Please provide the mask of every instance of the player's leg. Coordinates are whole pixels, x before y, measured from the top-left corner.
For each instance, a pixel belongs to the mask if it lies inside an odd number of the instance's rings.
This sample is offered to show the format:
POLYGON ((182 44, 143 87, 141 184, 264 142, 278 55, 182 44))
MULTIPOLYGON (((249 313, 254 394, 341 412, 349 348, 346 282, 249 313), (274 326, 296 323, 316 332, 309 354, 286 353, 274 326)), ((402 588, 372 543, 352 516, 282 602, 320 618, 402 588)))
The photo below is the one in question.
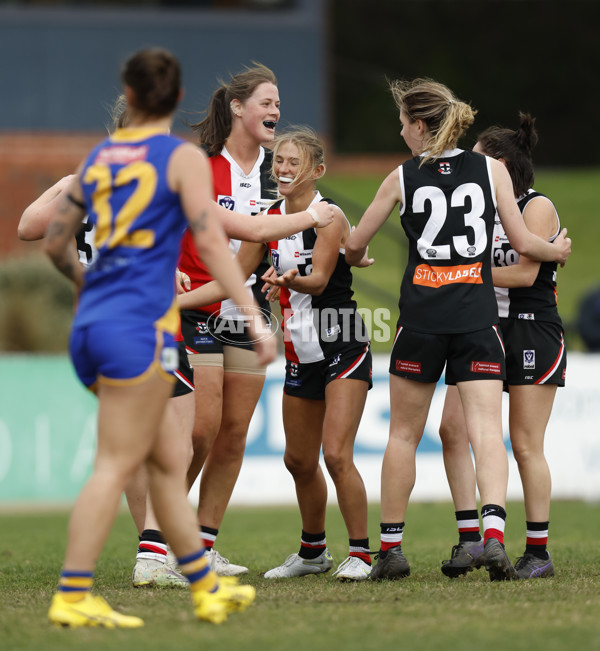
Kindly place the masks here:
POLYGON ((384 578, 395 579, 410 575, 410 568, 401 548, 406 510, 416 477, 416 451, 423 433, 436 384, 416 381, 390 374, 390 427, 389 438, 383 458, 381 486, 381 545, 377 565, 373 568, 370 579, 376 580, 384 578))
POLYGON ((299 552, 290 555, 283 564, 266 572, 265 579, 283 578, 328 572, 334 562, 326 547, 325 522, 327 495, 327 484, 319 462, 322 439, 322 428, 325 409, 325 401, 320 399, 309 399, 283 394, 283 418, 286 440, 284 459, 286 467, 293 477, 301 517, 302 527, 301 542, 299 552))
POLYGON ((172 433, 177 427, 173 410, 166 410, 160 425, 160 430, 152 448, 148 462, 151 500, 161 529, 176 555, 182 572, 188 579, 195 607, 196 617, 216 623, 222 622, 230 612, 244 609, 254 600, 255 590, 250 586, 241 586, 236 583, 220 583, 216 574, 211 570, 209 561, 197 532, 195 514, 188 501, 186 481, 182 469, 181 454, 177 447, 172 445, 172 433))
POLYGON ((464 409, 470 443, 474 453, 477 482, 482 504, 481 510, 484 536, 484 561, 491 580, 516 579, 516 574, 504 549, 504 532, 506 517, 506 493, 508 478, 508 459, 502 436, 502 380, 474 380, 457 383, 464 409))
POLYGON ((192 436, 193 452, 193 457, 188 470, 187 477, 188 488, 191 488, 200 473, 220 428, 222 414, 223 382, 224 373, 223 366, 223 356, 220 354, 191 355, 190 362, 194 370, 195 402, 194 423, 192 436))
POLYGON ((213 568, 218 574, 233 576, 248 572, 245 566, 231 563, 213 547, 243 463, 247 434, 251 419, 261 394, 265 378, 264 369, 256 368, 257 372, 241 372, 244 368, 240 365, 230 370, 230 364, 228 360, 229 349, 232 348, 236 359, 244 359, 249 371, 253 360, 255 365, 255 352, 239 348, 226 347, 221 426, 206 459, 202 470, 197 514, 205 545, 210 552, 213 568))
POLYGON ((362 580, 367 578, 371 570, 367 520, 367 497, 363 480, 354 462, 354 443, 364 408, 369 385, 366 381, 355 379, 337 379, 327 384, 325 392, 326 398, 326 408, 323 426, 323 455, 325 464, 335 486, 339 506, 349 535, 349 557, 341 563, 334 574, 339 580, 362 580))
POLYGON ((450 559, 442 562, 442 572, 447 576, 454 578, 482 565, 483 543, 480 533, 476 496, 476 481, 462 404, 456 385, 447 385, 439 432, 443 450, 443 456, 446 473, 453 500, 459 536, 458 544, 453 546, 450 559))
POLYGON ((157 425, 161 420, 172 387, 158 372, 152 371, 143 381, 135 384, 119 385, 100 383, 98 389, 98 443, 93 472, 76 501, 69 523, 67 549, 58 593, 54 597, 49 613, 50 620, 55 624, 71 626, 102 625, 108 627, 137 627, 144 624, 139 618, 127 617, 115 612, 102 600, 90 594, 95 564, 113 524, 123 491, 135 471, 147 457, 156 436, 157 425))
MULTIPOLYGON (((167 544, 161 531, 152 506, 152 502, 147 491, 147 504, 143 530, 140 536, 132 578, 133 587, 159 586, 188 588, 188 583, 178 570, 176 559, 167 544)), ((191 434, 193 426, 195 405, 193 391, 175 395, 169 399, 166 409, 172 414, 171 446, 175 454, 181 476, 185 477, 193 453, 192 449, 191 434)))
POLYGON ((509 423, 511 440, 514 456, 517 462, 523 488, 525 505, 527 540, 524 554, 516 563, 515 568, 521 578, 545 577, 554 575, 554 568, 547 549, 551 493, 551 475, 544 453, 544 439, 557 388, 556 384, 522 385, 510 386, 510 398, 509 423))

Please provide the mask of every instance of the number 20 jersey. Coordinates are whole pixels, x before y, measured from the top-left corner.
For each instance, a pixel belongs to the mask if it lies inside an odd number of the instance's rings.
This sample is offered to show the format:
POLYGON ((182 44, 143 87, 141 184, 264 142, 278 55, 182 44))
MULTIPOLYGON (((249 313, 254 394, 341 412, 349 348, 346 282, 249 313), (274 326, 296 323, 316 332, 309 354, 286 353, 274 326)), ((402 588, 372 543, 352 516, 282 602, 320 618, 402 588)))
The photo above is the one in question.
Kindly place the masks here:
POLYGON ((81 173, 81 184, 90 221, 95 228, 95 246, 99 256, 87 270, 75 320, 77 326, 103 320, 140 320, 160 324, 161 329, 174 334, 179 328, 179 317, 175 296, 175 272, 181 238, 187 222, 180 203, 179 195, 168 188, 167 169, 171 155, 184 141, 157 129, 120 129, 90 152, 81 173))
POLYGON ((438 159, 419 165, 421 158, 413 158, 399 167, 402 202, 400 208, 401 222, 409 241, 408 262, 401 285, 399 326, 426 333, 460 333, 481 330, 499 322, 491 275, 491 251, 496 205, 496 199, 488 157, 476 153, 456 149, 443 153, 438 159))

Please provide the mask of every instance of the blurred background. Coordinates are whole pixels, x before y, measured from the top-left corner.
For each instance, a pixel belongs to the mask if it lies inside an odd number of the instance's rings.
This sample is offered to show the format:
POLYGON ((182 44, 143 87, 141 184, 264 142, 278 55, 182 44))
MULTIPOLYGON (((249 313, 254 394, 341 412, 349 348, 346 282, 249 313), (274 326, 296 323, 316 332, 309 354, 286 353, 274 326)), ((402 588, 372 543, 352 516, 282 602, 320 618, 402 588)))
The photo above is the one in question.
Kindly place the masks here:
MULTIPOLYGON (((199 119, 217 85, 256 60, 270 67, 278 76, 283 125, 307 124, 318 130, 327 145, 328 172, 320 185, 322 193, 335 199, 355 224, 385 176, 408 156, 388 84, 390 79, 429 76, 444 83, 478 110, 476 122, 460 145, 471 148, 478 133, 493 124, 517 128, 519 110, 535 115, 541 140, 534 153, 536 188, 551 197, 573 240, 573 255, 558 275, 559 305, 572 358, 567 385, 555 405, 556 458, 564 460, 561 434, 570 427, 587 437, 577 459, 579 482, 568 476, 564 493, 579 496, 589 470, 597 478, 585 489, 600 497, 600 447, 591 441, 600 418, 598 414, 600 327, 600 273, 596 257, 600 236, 600 130, 596 127, 600 90, 596 67, 600 3, 589 0, 354 0, 0 0, 0 221, 0 499, 44 494, 55 500, 72 493, 94 452, 93 400, 77 386, 65 356, 73 305, 72 289, 44 259, 38 243, 19 242, 15 231, 24 208, 61 177, 72 172, 91 146, 103 137, 110 122, 109 109, 120 91, 118 70, 126 57, 141 47, 160 45, 172 50, 182 63, 186 93, 174 127, 178 134, 192 139, 188 124, 199 119), (63 462, 51 456, 71 448, 74 475, 59 473, 70 489, 50 489, 63 462), (54 428, 68 430, 57 447, 54 428)), ((357 302, 372 315, 378 312, 388 331, 373 339, 374 350, 381 354, 380 391, 371 393, 367 427, 357 445, 378 472, 387 426, 385 356, 391 348, 389 331, 394 332, 399 286, 405 260, 404 236, 397 217, 393 215, 370 247, 377 264, 354 273, 357 302)), ((282 379, 274 374, 272 397, 268 384, 250 439, 249 450, 281 467, 282 432, 277 411, 282 379)), ((434 407, 421 451, 440 458, 437 431, 439 415, 434 407)))

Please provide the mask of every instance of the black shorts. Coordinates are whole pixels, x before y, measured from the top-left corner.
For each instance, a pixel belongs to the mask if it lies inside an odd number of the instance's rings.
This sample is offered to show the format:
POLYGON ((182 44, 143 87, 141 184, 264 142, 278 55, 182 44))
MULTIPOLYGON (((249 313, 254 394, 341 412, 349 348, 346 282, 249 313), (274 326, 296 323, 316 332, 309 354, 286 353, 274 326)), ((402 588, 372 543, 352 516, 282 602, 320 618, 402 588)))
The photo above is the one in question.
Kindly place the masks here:
POLYGON ((502 318, 500 324, 505 344, 506 352, 507 385, 554 384, 561 387, 565 385, 567 357, 562 328, 559 324, 530 320, 502 318))
POLYGON ((183 310, 181 314, 181 331, 188 349, 194 354, 223 353, 223 346, 233 346, 252 350, 252 344, 247 334, 244 322, 221 318, 217 316, 207 315, 201 312, 190 310, 183 310))
POLYGON ((362 380, 368 383, 368 389, 372 389, 372 357, 369 344, 365 346, 354 347, 325 360, 309 363, 298 363, 286 360, 286 371, 284 387, 284 393, 290 396, 310 399, 323 400, 325 396, 325 388, 329 382, 339 379, 353 379, 362 380))
POLYGON ((189 362, 185 344, 183 340, 178 342, 178 348, 179 362, 177 370, 174 373, 176 380, 173 392, 172 397, 182 396, 194 391, 193 370, 189 362))
POLYGON ((452 386, 458 382, 485 379, 504 380, 506 376, 505 359, 502 336, 497 325, 486 329, 467 333, 445 334, 422 333, 400 327, 397 333, 391 355, 389 373, 395 375, 425 383, 436 383, 440 378, 446 365, 445 383, 452 386))

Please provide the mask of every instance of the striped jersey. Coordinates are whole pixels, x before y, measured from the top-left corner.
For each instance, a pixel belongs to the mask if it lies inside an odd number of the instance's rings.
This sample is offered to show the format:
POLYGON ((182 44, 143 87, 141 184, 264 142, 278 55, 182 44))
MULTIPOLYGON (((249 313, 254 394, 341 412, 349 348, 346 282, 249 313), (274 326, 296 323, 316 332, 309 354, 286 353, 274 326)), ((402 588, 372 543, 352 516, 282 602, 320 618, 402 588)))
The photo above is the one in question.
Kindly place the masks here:
MULTIPOLYGON (((214 199, 220 205, 230 210, 249 215, 256 214, 272 205, 277 196, 276 183, 271 176, 272 152, 261 147, 256 163, 249 174, 245 174, 225 148, 219 154, 209 158, 213 176, 214 199)), ((185 232, 182 242, 179 269, 190 277, 192 289, 204 285, 213 279, 204 263, 198 256, 190 229, 185 232)), ((202 313, 210 314, 232 307, 233 302, 228 299, 199 309, 202 313)), ((247 281, 247 285, 256 289, 256 279, 269 268, 265 260, 257 270, 247 281)), ((233 256, 239 249, 241 241, 230 239, 230 247, 233 256)), ((261 305, 268 309, 268 305, 261 293, 255 290, 255 295, 261 305)), ((227 309, 227 314, 231 315, 232 311, 227 309)))
MULTIPOLYGON (((342 351, 368 342, 368 334, 353 298, 351 269, 345 260, 345 250, 340 247, 336 266, 323 293, 317 296, 281 287, 279 300, 282 314, 282 324, 286 359, 298 363, 311 363, 331 357, 342 351)), ((300 276, 309 276, 312 271, 313 250, 317 237, 317 229, 311 228, 279 240, 270 242, 268 246, 273 266, 279 275, 296 268, 300 276)), ((267 212, 277 214, 285 214, 285 203, 282 199, 267 212)), ((317 192, 311 205, 325 199, 317 192)))
MULTIPOLYGON (((499 316, 505 318, 523 319, 550 322, 562 325, 557 306, 557 287, 556 283, 557 267, 557 262, 541 262, 538 274, 531 287, 508 288, 495 287, 499 316)), ((492 264, 496 267, 510 266, 519 263, 519 255, 511 246, 498 217, 496 219, 494 238, 492 264)), ((530 201, 537 197, 548 197, 531 189, 516 200, 522 214, 530 201)), ((549 241, 554 241, 561 231, 560 219, 555 209, 557 225, 556 230, 549 241)))

